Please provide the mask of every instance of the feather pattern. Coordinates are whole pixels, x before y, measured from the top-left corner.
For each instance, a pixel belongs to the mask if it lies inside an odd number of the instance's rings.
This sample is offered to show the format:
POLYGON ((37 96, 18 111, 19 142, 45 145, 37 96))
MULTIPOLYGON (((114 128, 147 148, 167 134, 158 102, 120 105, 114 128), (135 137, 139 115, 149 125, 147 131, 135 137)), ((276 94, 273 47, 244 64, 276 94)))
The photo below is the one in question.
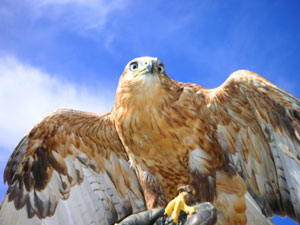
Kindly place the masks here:
POLYGON ((299 183, 300 175, 300 139, 299 135, 300 117, 300 101, 296 98, 258 75, 249 71, 237 71, 231 75, 227 81, 217 89, 207 90, 206 94, 208 110, 214 113, 214 117, 211 117, 215 124, 218 139, 225 154, 228 154, 236 169, 247 183, 248 189, 256 201, 267 216, 271 216, 275 213, 283 216, 287 215, 300 223, 300 187, 299 183))
POLYGON ((111 224, 132 213, 145 209, 144 198, 134 172, 129 166, 127 157, 110 118, 110 114, 100 115, 68 110, 61 110, 46 117, 29 132, 22 140, 13 153, 6 167, 4 179, 10 185, 0 211, 0 224, 18 224, 17 216, 8 216, 13 212, 18 215, 23 214, 28 220, 22 221, 22 224, 111 224), (12 211, 13 206, 19 211, 12 211))

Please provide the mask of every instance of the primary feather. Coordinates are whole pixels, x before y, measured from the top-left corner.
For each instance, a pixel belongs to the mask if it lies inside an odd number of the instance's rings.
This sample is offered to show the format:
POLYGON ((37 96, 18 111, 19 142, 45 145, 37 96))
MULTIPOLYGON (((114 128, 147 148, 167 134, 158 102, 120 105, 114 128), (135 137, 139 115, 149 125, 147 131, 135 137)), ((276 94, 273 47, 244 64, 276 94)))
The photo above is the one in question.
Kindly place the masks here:
POLYGON ((114 128, 110 113, 101 115, 69 110, 60 110, 46 117, 27 134, 16 148, 9 160, 5 171, 4 179, 10 185, 1 207, 0 216, 0 224, 94 224, 112 224, 129 214, 145 209, 143 194, 135 175, 128 163, 128 158, 114 128))

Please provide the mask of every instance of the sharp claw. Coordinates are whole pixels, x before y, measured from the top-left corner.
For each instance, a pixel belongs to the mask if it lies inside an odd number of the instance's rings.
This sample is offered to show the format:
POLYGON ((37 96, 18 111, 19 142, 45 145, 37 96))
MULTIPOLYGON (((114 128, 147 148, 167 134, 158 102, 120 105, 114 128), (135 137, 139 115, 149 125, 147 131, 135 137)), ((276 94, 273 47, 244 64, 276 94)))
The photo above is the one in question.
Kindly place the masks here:
POLYGON ((176 224, 174 223, 173 222, 173 218, 172 217, 170 218, 164 221, 166 222, 164 223, 165 225, 172 224, 176 224))
POLYGON ((162 221, 162 224, 165 224, 166 220, 168 216, 165 212, 164 214, 161 221, 162 221))
POLYGON ((168 218, 167 219, 168 215, 165 213, 163 216, 162 220, 162 224, 165 225, 172 224, 170 223, 175 224, 173 222, 173 218, 172 217, 168 218))
POLYGON ((162 218, 162 224, 165 224, 167 216, 167 214, 165 212, 162 218))
POLYGON ((165 209, 165 218, 164 223, 165 225, 170 224, 175 224, 177 225, 179 221, 180 212, 182 211, 189 215, 195 212, 195 208, 190 206, 186 205, 186 195, 189 194, 185 192, 181 192, 176 198, 169 202, 165 209), (172 213, 172 211, 173 212, 173 216, 172 213), (170 216, 170 218, 167 217, 170 216))

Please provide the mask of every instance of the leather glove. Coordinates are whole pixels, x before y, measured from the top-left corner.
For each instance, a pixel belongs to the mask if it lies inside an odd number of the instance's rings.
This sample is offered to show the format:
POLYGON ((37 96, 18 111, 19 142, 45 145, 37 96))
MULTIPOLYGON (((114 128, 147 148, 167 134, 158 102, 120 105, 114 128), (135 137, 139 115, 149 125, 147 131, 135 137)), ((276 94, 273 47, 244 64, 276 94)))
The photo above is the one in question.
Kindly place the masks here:
MULTIPOLYGON (((204 202, 206 203, 201 203, 194 205, 197 211, 193 214, 188 216, 182 211, 179 217, 179 225, 212 225, 216 223, 217 217, 216 209, 210 202, 204 202)), ((134 214, 131 215, 121 221, 118 225, 160 225, 171 224, 172 222, 165 219, 164 213, 164 208, 160 209, 153 209, 134 214)))

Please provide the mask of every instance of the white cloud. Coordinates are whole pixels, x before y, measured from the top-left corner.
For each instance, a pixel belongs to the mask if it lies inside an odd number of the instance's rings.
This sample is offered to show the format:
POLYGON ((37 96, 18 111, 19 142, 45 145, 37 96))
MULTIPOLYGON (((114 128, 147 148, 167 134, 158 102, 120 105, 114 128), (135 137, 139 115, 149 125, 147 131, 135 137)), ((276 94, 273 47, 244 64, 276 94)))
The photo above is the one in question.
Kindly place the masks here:
MULTIPOLYGON (((13 58, 0 58, 0 147, 12 151, 18 142, 32 127, 39 120, 48 113, 60 108, 69 108, 101 113, 109 111, 113 104, 115 90, 108 91, 104 91, 102 87, 102 93, 93 93, 86 87, 66 82, 29 65, 25 65, 13 58)), ((2 157, 0 153, 0 162, 2 157)), ((6 160, 9 157, 5 156, 6 160)))
POLYGON ((33 40, 43 40, 49 44, 54 43, 63 35, 75 34, 89 39, 99 43, 100 44, 104 43, 106 48, 108 48, 114 34, 111 28, 115 22, 116 18, 118 18, 124 13, 130 12, 129 8, 132 4, 133 0, 48 0, 15 0, 13 1, 6 1, 0 8, 0 29, 2 24, 6 31, 9 27, 21 35, 32 34, 33 40))
POLYGON ((26 3, 26 8, 29 9, 27 14, 34 21, 46 18, 57 26, 62 28, 71 30, 88 35, 87 31, 95 30, 97 31, 102 30, 109 21, 113 14, 118 13, 127 8, 130 4, 132 0, 64 0, 27 0, 26 3))

